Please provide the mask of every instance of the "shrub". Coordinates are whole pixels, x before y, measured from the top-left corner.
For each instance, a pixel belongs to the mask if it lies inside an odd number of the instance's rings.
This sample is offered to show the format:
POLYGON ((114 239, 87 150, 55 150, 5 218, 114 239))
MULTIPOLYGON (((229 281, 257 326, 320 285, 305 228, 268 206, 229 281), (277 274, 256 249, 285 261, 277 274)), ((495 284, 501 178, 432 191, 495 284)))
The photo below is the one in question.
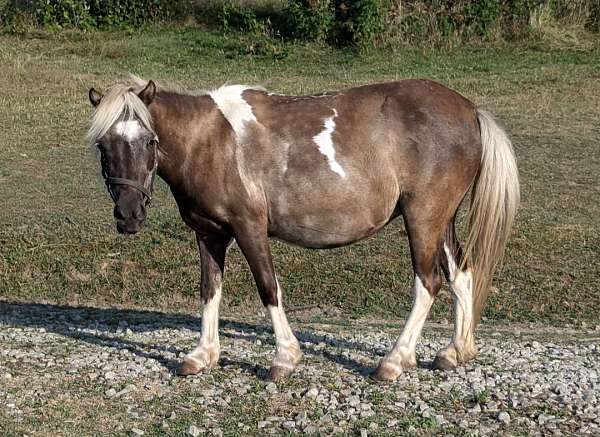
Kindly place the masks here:
POLYGON ((53 28, 70 27, 86 29, 96 27, 118 27, 128 25, 138 25, 148 22, 172 19, 186 9, 182 5, 187 5, 191 7, 192 0, 179 0, 173 1, 161 0, 28 0, 10 0, 2 12, 5 21, 10 21, 20 15, 29 14, 35 18, 38 23, 44 26, 53 28))
POLYGON ((287 10, 289 20, 288 25, 293 37, 323 41, 328 41, 338 45, 343 45, 368 42, 372 41, 383 28, 383 17, 387 8, 382 0, 290 0, 287 10))
POLYGON ((240 30, 249 38, 261 39, 259 46, 271 44, 280 37, 320 41, 342 46, 352 44, 369 44, 379 41, 422 43, 427 42, 444 42, 474 38, 518 38, 536 32, 567 27, 600 31, 600 0, 296 0, 278 1, 284 9, 259 7, 253 2, 215 0, 0 0, 0 19, 14 28, 25 26, 33 20, 46 27, 106 28, 126 26, 138 26, 144 23, 186 18, 193 14, 199 22, 222 26, 225 31, 240 30))

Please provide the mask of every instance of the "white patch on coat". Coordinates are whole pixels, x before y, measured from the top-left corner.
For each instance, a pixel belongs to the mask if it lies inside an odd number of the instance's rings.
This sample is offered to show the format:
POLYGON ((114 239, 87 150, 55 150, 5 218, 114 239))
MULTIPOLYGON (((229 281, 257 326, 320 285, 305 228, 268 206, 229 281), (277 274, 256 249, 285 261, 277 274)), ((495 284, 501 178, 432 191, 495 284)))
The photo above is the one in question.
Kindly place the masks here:
POLYGON ((140 125, 139 121, 135 120, 128 120, 116 123, 115 127, 115 131, 119 136, 123 137, 126 141, 130 143, 139 138, 143 132, 142 126, 140 125))
POLYGON ((473 329, 473 285, 472 274, 469 269, 465 272, 458 270, 454 279, 450 285, 454 294, 455 327, 454 338, 455 345, 467 344, 472 341, 473 329))
POLYGON ((446 244, 444 244, 444 249, 447 259, 449 274, 454 300, 455 329, 454 334, 454 343, 456 346, 468 344, 472 343, 473 329, 473 282, 472 273, 470 269, 463 271, 458 268, 455 260, 446 244))
POLYGON ((276 338, 276 354, 272 364, 278 366, 290 368, 295 367, 299 350, 298 342, 291 329, 283 308, 281 288, 277 280, 277 306, 270 305, 267 307, 272 320, 274 333, 276 338))
POLYGON ((252 88, 242 85, 232 85, 230 86, 224 86, 208 93, 232 127, 238 140, 244 137, 246 123, 253 122, 258 122, 251 107, 245 100, 242 95, 244 91, 252 88))
POLYGON ((453 281, 456 276, 457 266, 455 261, 451 253, 449 248, 445 242, 444 244, 444 250, 447 260, 449 275, 450 281, 453 281))
POLYGON ((321 153, 326 156, 329 165, 332 171, 343 177, 347 176, 344 170, 336 160, 335 157, 336 152, 335 151, 332 136, 335 130, 335 123, 334 119, 338 116, 336 109, 333 109, 334 115, 325 119, 324 124, 324 130, 313 138, 313 140, 318 147, 321 153))
POLYGON ((219 309, 222 293, 222 287, 220 283, 215 288, 213 297, 204 304, 203 311, 202 320, 201 337, 198 345, 187 355, 186 359, 198 362, 204 366, 209 366, 215 364, 210 362, 214 357, 218 357, 220 349, 219 334, 219 309))
POLYGON ((403 363, 407 363, 416 364, 416 356, 415 351, 417 342, 419 338, 426 319, 432 305, 434 299, 424 285, 419 277, 415 275, 415 280, 413 286, 413 307, 400 336, 393 349, 388 355, 388 364, 395 364, 400 368, 403 363))
POLYGON ((282 174, 284 175, 286 174, 288 169, 289 151, 290 144, 286 142, 282 142, 282 152, 283 150, 282 157, 282 174))

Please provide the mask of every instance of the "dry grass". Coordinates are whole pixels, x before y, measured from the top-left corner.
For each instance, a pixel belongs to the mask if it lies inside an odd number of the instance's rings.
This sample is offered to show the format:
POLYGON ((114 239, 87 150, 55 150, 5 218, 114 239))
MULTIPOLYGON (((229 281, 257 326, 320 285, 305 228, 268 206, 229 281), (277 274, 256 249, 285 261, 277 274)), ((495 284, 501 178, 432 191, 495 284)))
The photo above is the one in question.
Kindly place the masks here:
MULTIPOLYGON (((247 55, 242 36, 223 37, 193 29, 176 28, 133 33, 30 33, 20 37, 0 35, 0 107, 0 206, 0 294, 3 299, 68 303, 114 304, 174 308, 193 308, 198 281, 197 257, 192 235, 182 223, 166 186, 159 182, 157 198, 145 232, 126 240, 115 236, 110 200, 99 181, 97 164, 86 149, 83 139, 91 111, 86 97, 89 86, 104 88, 128 72, 193 88, 205 88, 227 82, 257 83, 284 93, 304 93, 409 77, 428 77, 442 82, 496 113, 513 135, 522 176, 523 202, 509 247, 505 266, 496 279, 497 294, 492 295, 486 317, 501 321, 540 321, 560 324, 579 322, 597 323, 600 233, 598 193, 600 96, 600 52, 598 43, 576 50, 548 45, 455 49, 442 52, 404 48, 393 53, 373 50, 362 54, 310 45, 289 45, 286 59, 247 55)), ((350 247, 329 251, 309 251, 273 243, 276 263, 290 306, 321 303, 340 308, 345 315, 403 315, 410 305, 411 262, 400 222, 372 239, 350 247)), ((256 311, 260 306, 248 269, 236 250, 228 260, 225 299, 233 311, 256 311)), ((444 293, 434 311, 433 319, 448 318, 448 297, 444 293)))

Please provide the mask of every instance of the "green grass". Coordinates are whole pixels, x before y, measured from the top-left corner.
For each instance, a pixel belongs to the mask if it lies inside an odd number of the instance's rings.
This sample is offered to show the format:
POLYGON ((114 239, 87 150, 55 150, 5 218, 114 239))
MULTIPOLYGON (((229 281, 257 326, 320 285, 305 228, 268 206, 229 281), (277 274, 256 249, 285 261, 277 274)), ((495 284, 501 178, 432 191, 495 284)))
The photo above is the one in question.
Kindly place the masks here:
MULTIPOLYGON (((161 180, 146 229, 131 239, 117 237, 112 219, 112 204, 100 180, 98 165, 83 140, 91 112, 86 93, 90 86, 104 88, 130 72, 161 82, 195 88, 209 88, 226 82, 259 84, 282 93, 306 93, 411 77, 428 77, 444 83, 497 114, 512 134, 520 165, 523 199, 503 270, 499 271, 485 317, 502 322, 597 323, 600 240, 599 174, 600 166, 600 44, 585 50, 532 46, 465 47, 439 51, 404 47, 391 51, 341 51, 314 45, 286 45, 275 43, 249 56, 250 38, 240 35, 225 36, 192 28, 158 28, 138 32, 55 33, 36 31, 21 35, 0 35, 0 277, 0 298, 7 300, 46 301, 67 304, 113 304, 188 310, 196 307, 199 270, 193 234, 182 223, 166 186, 161 180)), ((275 262, 288 306, 315 304, 340 308, 342 316, 403 317, 410 306, 411 267, 407 244, 400 221, 375 237, 352 246, 329 251, 310 251, 272 242, 275 262)), ((238 250, 231 251, 228 259, 224 297, 231 313, 253 311, 261 306, 247 267, 238 250)), ((450 318, 447 293, 442 293, 432 315, 433 319, 450 318)))

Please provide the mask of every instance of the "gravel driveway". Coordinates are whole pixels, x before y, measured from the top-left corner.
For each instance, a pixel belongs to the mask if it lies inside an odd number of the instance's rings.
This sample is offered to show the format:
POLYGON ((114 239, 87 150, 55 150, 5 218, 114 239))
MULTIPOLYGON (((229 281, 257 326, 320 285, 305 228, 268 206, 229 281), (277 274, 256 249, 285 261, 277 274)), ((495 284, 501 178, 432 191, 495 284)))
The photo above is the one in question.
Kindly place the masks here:
POLYGON ((474 363, 451 373, 433 371, 428 368, 437 350, 444 345, 451 332, 448 325, 427 326, 417 351, 422 362, 418 369, 405 373, 391 386, 373 383, 367 376, 396 337, 399 326, 381 323, 351 322, 310 323, 299 316, 291 317, 306 357, 291 379, 277 384, 263 380, 273 349, 271 329, 264 318, 225 316, 221 323, 221 368, 188 379, 173 375, 181 356, 193 346, 198 336, 199 319, 191 315, 121 309, 103 309, 0 303, 0 431, 9 435, 34 434, 38 435, 115 433, 120 434, 256 435, 290 433, 357 435, 407 434, 563 434, 568 433, 600 435, 600 330, 581 332, 565 330, 487 327, 479 334, 480 354, 474 363))

